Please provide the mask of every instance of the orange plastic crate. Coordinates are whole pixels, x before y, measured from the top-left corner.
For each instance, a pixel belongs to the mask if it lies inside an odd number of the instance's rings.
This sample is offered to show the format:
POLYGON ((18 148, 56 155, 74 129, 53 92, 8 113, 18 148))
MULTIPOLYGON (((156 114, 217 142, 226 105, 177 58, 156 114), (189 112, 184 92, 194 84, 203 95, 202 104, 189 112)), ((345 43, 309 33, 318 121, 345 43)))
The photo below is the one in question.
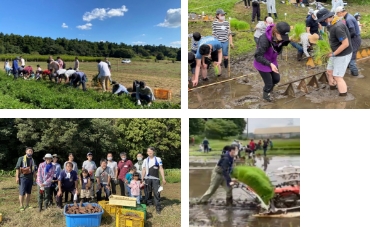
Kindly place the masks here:
POLYGON ((154 95, 156 99, 161 99, 168 100, 172 98, 172 95, 170 90, 162 89, 154 89, 154 95))

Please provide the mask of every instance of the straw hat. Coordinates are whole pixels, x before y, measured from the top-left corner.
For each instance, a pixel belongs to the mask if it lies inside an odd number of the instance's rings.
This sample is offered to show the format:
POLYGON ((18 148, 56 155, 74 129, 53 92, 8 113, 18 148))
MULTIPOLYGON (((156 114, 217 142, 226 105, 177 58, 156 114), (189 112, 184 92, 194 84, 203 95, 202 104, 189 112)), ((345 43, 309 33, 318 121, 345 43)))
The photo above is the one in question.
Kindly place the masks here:
POLYGON ((309 35, 308 38, 310 43, 312 44, 316 44, 319 39, 319 38, 318 34, 314 33, 313 35, 309 35))

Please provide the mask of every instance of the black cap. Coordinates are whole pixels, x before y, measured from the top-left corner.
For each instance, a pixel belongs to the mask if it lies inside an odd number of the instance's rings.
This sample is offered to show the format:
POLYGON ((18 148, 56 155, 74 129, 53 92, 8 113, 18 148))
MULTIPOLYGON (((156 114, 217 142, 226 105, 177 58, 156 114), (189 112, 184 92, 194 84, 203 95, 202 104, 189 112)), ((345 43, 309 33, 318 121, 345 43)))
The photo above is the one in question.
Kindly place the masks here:
POLYGON ((334 12, 330 12, 328 9, 324 8, 320 10, 319 10, 316 15, 317 17, 317 22, 319 23, 330 17, 334 16, 335 14, 334 12))
POLYGON ((276 24, 276 28, 281 36, 283 41, 289 41, 289 39, 290 25, 288 23, 284 22, 279 22, 276 24))
POLYGON ((193 52, 188 52, 188 62, 190 65, 193 61, 194 63, 195 57, 195 56, 193 52))
POLYGON ((198 32, 194 32, 193 35, 193 37, 195 41, 199 41, 201 38, 201 34, 198 32))

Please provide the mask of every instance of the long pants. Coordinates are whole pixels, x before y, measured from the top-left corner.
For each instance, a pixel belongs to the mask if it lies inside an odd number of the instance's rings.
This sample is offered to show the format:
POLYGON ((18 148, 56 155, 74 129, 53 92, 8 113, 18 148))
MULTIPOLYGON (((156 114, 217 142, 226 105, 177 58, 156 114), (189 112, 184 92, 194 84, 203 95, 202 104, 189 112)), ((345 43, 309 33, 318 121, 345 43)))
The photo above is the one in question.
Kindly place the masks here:
POLYGON ((102 200, 101 193, 102 195, 102 190, 106 191, 105 192, 105 200, 108 201, 109 199, 110 194, 110 190, 106 187, 109 185, 100 183, 101 188, 97 191, 97 201, 101 201, 102 200))
POLYGON ((15 79, 19 78, 18 77, 18 72, 13 72, 14 78, 15 79))
POLYGON ((252 21, 254 21, 256 16, 257 16, 257 21, 260 21, 260 7, 259 5, 257 6, 253 6, 252 19, 252 21))
POLYGON ((263 147, 264 155, 265 157, 266 155, 267 147, 263 147))
POLYGON ((361 37, 359 36, 355 36, 355 37, 351 39, 351 42, 353 50, 351 61, 350 60, 349 67, 352 75, 357 76, 358 74, 358 67, 357 69, 356 59, 358 50, 361 45, 361 37))
POLYGON ((131 197, 131 189, 126 183, 125 187, 126 185, 126 189, 128 197, 131 197))
POLYGON ((204 145, 204 152, 208 153, 209 149, 208 145, 204 145))
POLYGON ((135 92, 131 94, 131 98, 132 97, 136 98, 136 100, 144 100, 149 103, 150 102, 152 101, 151 97, 148 95, 143 95, 137 92, 135 92))
POLYGON ((160 201, 160 194, 158 191, 158 190, 160 186, 160 180, 158 179, 145 179, 145 199, 147 203, 147 204, 151 201, 152 201, 154 195, 154 204, 156 207, 156 211, 161 210, 160 201))
MULTIPOLYGON (((57 205, 60 207, 62 207, 62 201, 63 193, 68 192, 66 193, 71 193, 73 196, 76 192, 77 191, 73 188, 74 189, 66 189, 62 188, 62 192, 61 196, 60 196, 55 197, 57 198, 57 205)), ((73 197, 72 198, 73 200, 73 197)))
POLYGON ((126 196, 125 191, 126 186, 125 185, 124 180, 123 182, 120 178, 119 181, 119 183, 121 192, 121 196, 126 196))
POLYGON ((225 189, 226 193, 226 197, 227 199, 232 197, 232 187, 228 186, 226 181, 223 175, 222 176, 222 171, 220 167, 215 167, 212 172, 210 185, 208 189, 202 197, 201 196, 200 202, 207 202, 210 198, 216 191, 221 184, 224 189, 225 189))
POLYGON ((42 206, 44 203, 45 208, 49 205, 51 197, 51 192, 50 187, 46 187, 45 186, 44 191, 41 195, 40 190, 40 186, 38 186, 38 191, 39 193, 38 198, 38 202, 39 206, 42 206))
POLYGON ((100 81, 103 91, 105 91, 109 90, 109 77, 111 76, 101 76, 100 79, 100 81))
POLYGON ((250 1, 251 0, 243 0, 246 7, 247 6, 251 6, 250 1))
POLYGON ((84 91, 88 90, 86 88, 86 82, 82 82, 81 80, 80 84, 77 83, 74 84, 75 89, 76 88, 80 88, 79 87, 81 83, 82 87, 83 91, 84 91))
POLYGON ((111 179, 111 184, 112 194, 115 195, 116 195, 116 184, 114 180, 115 179, 111 179))
POLYGON ((57 191, 55 190, 56 186, 57 185, 51 185, 50 188, 50 196, 51 194, 50 204, 54 203, 53 202, 53 198, 56 202, 57 191))
POLYGON ((304 53, 303 48, 301 45, 295 42, 293 42, 291 41, 290 43, 293 47, 297 49, 299 53, 304 53))
POLYGON ((280 74, 273 72, 265 72, 259 71, 260 74, 263 80, 265 85, 263 89, 264 92, 270 93, 273 89, 274 85, 278 83, 280 80, 280 74))

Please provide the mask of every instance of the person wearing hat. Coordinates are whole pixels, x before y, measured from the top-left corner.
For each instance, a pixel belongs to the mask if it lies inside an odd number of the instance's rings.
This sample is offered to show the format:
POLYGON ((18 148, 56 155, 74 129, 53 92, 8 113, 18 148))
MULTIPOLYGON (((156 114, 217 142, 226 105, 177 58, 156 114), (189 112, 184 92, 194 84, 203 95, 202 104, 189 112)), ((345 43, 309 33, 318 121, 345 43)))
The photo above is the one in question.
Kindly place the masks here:
POLYGON ((355 13, 354 16, 358 23, 359 29, 361 34, 361 29, 363 25, 360 23, 361 15, 359 13, 355 13))
POLYGON ((340 96, 347 96, 347 87, 346 83, 343 78, 346 72, 347 67, 351 59, 352 55, 351 37, 348 29, 346 25, 340 21, 342 20, 332 12, 324 8, 320 10, 317 14, 318 22, 324 22, 328 24, 329 28, 329 42, 332 52, 333 53, 327 54, 329 58, 327 66, 327 74, 329 82, 330 89, 334 90, 338 89, 340 96))
POLYGON ((307 58, 311 56, 310 55, 308 52, 312 47, 315 43, 316 44, 319 39, 319 35, 315 33, 314 34, 306 33, 302 33, 300 36, 300 40, 298 43, 296 42, 291 41, 290 44, 298 50, 297 55, 297 60, 300 61, 302 60, 303 53, 305 54, 307 58))
POLYGON ((92 159, 93 158, 93 154, 90 152, 88 152, 87 155, 87 160, 83 162, 82 166, 82 170, 86 169, 89 172, 91 184, 90 191, 90 197, 92 201, 94 198, 94 189, 95 191, 94 182, 94 178, 95 174, 94 174, 97 169, 97 167, 95 163, 92 159))
POLYGON ((334 12, 335 13, 336 8, 340 6, 344 7, 344 5, 343 0, 332 0, 332 7, 331 12, 334 12))
POLYGON ((20 59, 21 58, 17 57, 13 60, 12 64, 12 68, 14 77, 14 79, 17 79, 18 77, 19 72, 18 69, 19 69, 18 62, 20 59))
POLYGON ((271 14, 274 13, 275 19, 278 19, 277 13, 275 5, 275 0, 266 0, 267 9, 269 17, 271 17, 271 14))
POLYGON ((316 33, 317 34, 319 35, 319 23, 317 22, 317 18, 313 9, 310 9, 308 13, 308 15, 306 19, 306 32, 311 34, 311 35, 316 33))
POLYGON ((72 169, 73 165, 70 161, 66 163, 66 169, 62 170, 58 178, 58 185, 57 202, 57 206, 62 209, 63 208, 62 203, 62 199, 63 193, 67 192, 67 194, 71 192, 73 196, 79 194, 78 185, 78 179, 77 172, 72 169))
MULTIPOLYGON (((234 47, 230 28, 230 23, 224 19, 226 14, 223 9, 218 9, 216 12, 216 19, 212 24, 212 35, 217 38, 217 40, 221 42, 222 48, 222 53, 224 60, 224 68, 228 68, 229 43, 230 41, 230 45, 232 48, 234 47)), ((221 66, 219 69, 219 73, 221 74, 221 66)))
POLYGON ((43 204, 44 203, 46 209, 48 208, 51 198, 51 186, 56 169, 55 165, 52 164, 53 156, 50 154, 46 154, 43 159, 46 161, 39 164, 39 165, 36 182, 38 186, 39 195, 38 198, 39 212, 41 212, 43 204))
MULTIPOLYGON (((223 53, 222 52, 222 45, 220 41, 218 40, 213 36, 207 36, 203 38, 199 41, 199 45, 197 51, 195 55, 196 66, 194 76, 192 81, 193 85, 193 86, 197 86, 200 72, 202 68, 202 80, 204 81, 208 81, 208 79, 207 74, 208 76, 207 68, 208 70, 211 63, 211 62, 215 62, 214 67, 218 67, 218 72, 221 73, 221 69, 222 57, 223 53)), ((219 76, 221 75, 216 75, 219 76)))
POLYGON ((336 8, 336 15, 344 19, 346 23, 345 23, 349 31, 351 37, 352 53, 352 57, 350 62, 349 63, 349 68, 351 72, 351 75, 357 78, 363 78, 363 76, 359 75, 359 71, 357 67, 356 62, 357 52, 361 45, 361 41, 360 30, 358 23, 355 17, 348 13, 343 6, 340 6, 336 8))
POLYGON ((121 192, 121 196, 126 196, 128 195, 128 191, 126 195, 125 189, 127 188, 126 177, 125 179, 126 175, 133 166, 133 165, 132 161, 127 159, 127 155, 125 152, 121 152, 120 155, 121 159, 118 163, 117 170, 118 168, 117 175, 118 175, 117 178, 118 178, 121 192))
POLYGON ((33 183, 33 179, 36 175, 37 174, 36 170, 37 166, 36 163, 32 157, 33 153, 33 149, 31 147, 27 147, 25 150, 26 155, 19 157, 15 168, 16 169, 16 173, 15 177, 16 179, 16 183, 19 184, 19 193, 20 211, 23 211, 28 208, 33 208, 33 207, 29 205, 31 192, 32 190, 33 183), (24 200, 26 200, 26 206, 24 206, 24 200))
POLYGON ((191 38, 191 52, 193 52, 195 54, 197 52, 199 40, 201 39, 201 34, 199 32, 196 32, 189 34, 188 37, 191 38))
POLYGON ((288 45, 290 41, 289 39, 290 25, 285 22, 278 22, 280 23, 270 25, 266 29, 265 34, 261 35, 258 41, 257 48, 255 54, 254 66, 260 74, 264 82, 263 95, 263 99, 269 102, 272 102, 270 95, 274 87, 280 80, 280 75, 278 69, 277 57, 282 51, 284 46, 288 45))
POLYGON ((50 205, 53 205, 53 200, 54 198, 56 202, 57 191, 58 179, 58 178, 60 174, 61 170, 61 165, 58 163, 59 157, 57 154, 53 154, 53 160, 52 165, 55 166, 55 170, 52 181, 50 188, 50 192, 51 196, 50 201, 50 205))
POLYGON ((120 84, 115 81, 112 81, 112 86, 113 84, 112 90, 112 94, 115 94, 119 96, 123 94, 129 94, 128 90, 127 89, 127 88, 120 84))

